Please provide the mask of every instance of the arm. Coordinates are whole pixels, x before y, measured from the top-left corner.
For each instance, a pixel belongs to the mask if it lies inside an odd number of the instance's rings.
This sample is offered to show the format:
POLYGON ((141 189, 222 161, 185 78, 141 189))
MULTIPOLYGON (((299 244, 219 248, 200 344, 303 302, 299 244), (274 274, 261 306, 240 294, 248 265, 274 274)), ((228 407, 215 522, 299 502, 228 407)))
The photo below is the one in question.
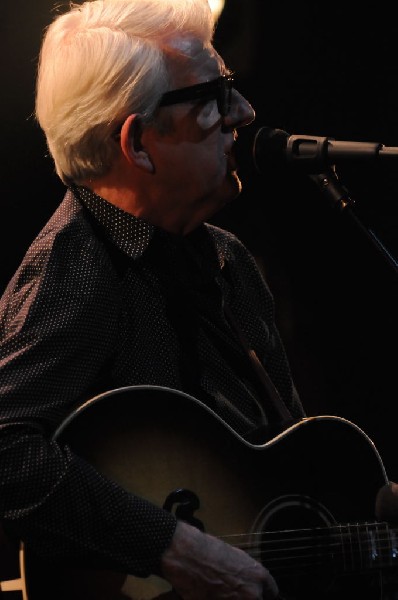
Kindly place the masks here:
POLYGON ((104 477, 68 448, 51 441, 52 432, 80 398, 86 397, 112 356, 118 331, 118 283, 105 256, 88 231, 78 229, 59 234, 51 244, 42 239, 31 248, 25 261, 3 297, 0 310, 0 516, 8 532, 28 542, 30 547, 45 559, 72 558, 88 564, 95 564, 143 576, 158 568, 160 555, 169 543, 175 527, 175 518, 142 499, 134 497, 104 477), (150 528, 158 533, 150 542, 150 528), (85 264, 93 265, 88 271, 83 268, 85 264), (82 241, 80 245, 75 242, 78 235, 82 241))

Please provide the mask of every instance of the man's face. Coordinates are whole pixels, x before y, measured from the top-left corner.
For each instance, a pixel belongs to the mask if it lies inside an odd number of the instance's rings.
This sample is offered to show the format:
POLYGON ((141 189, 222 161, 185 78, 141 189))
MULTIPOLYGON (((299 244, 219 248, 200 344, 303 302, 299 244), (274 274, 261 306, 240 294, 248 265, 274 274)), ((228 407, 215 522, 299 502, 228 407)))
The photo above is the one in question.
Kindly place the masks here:
MULTIPOLYGON (((168 224, 155 223, 177 233, 187 233, 209 218, 240 193, 241 186, 232 149, 236 136, 236 128, 250 123, 254 118, 254 112, 251 106, 236 90, 232 90, 231 107, 227 115, 221 116, 215 99, 196 100, 159 107, 154 124, 143 131, 143 142, 149 149, 154 166, 153 183, 158 191, 157 197, 158 207, 164 214, 168 224)), ((173 90, 213 80, 227 73, 222 61, 213 49, 206 49, 194 39, 177 41, 178 50, 182 51, 184 59, 170 60, 170 70, 173 80, 173 90)))

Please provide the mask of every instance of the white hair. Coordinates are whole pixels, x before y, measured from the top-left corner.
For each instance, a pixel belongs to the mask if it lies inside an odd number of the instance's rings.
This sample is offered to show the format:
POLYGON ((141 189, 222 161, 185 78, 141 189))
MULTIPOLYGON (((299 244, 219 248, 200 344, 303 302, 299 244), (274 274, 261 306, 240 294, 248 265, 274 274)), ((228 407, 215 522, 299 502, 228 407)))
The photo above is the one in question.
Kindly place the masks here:
POLYGON ((69 11, 56 17, 46 30, 40 52, 36 90, 36 118, 45 134, 48 147, 54 161, 57 174, 66 184, 100 176, 109 171, 117 150, 112 134, 117 126, 131 113, 140 113, 150 119, 161 95, 169 86, 166 58, 167 41, 182 35, 196 37, 207 47, 211 46, 214 29, 214 18, 207 0, 89 0, 81 4, 72 4, 69 11))

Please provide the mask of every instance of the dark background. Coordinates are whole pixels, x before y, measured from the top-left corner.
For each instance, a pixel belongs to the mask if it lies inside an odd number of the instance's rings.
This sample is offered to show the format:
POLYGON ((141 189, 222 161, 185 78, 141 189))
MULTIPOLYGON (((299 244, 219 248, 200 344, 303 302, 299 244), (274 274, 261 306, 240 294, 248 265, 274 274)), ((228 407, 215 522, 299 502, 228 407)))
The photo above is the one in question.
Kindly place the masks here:
MULTIPOLYGON (((398 480, 398 454, 395 449, 398 393, 396 387, 398 273, 394 261, 398 260, 398 159, 336 164, 337 175, 355 203, 352 217, 329 202, 307 175, 277 165, 257 172, 252 157, 254 135, 261 126, 280 128, 292 134, 327 136, 340 140, 380 142, 388 146, 398 146, 397 25, 388 8, 382 4, 348 15, 342 7, 325 8, 324 3, 313 2, 289 4, 259 0, 228 0, 217 27, 216 46, 236 74, 236 85, 255 107, 257 115, 255 124, 241 131, 237 149, 244 189, 240 197, 213 220, 234 232, 245 242, 261 264, 275 297, 277 318, 301 397, 308 414, 334 414, 350 419, 365 430, 378 447, 391 479, 398 480), (394 259, 390 261, 369 239, 370 229, 394 259)), ((62 198, 64 190, 53 171, 40 130, 32 118, 36 62, 42 31, 51 18, 52 0, 5 0, 0 28, 2 90, 0 99, 2 125, 1 156, 0 286, 3 290, 28 246, 62 198)))

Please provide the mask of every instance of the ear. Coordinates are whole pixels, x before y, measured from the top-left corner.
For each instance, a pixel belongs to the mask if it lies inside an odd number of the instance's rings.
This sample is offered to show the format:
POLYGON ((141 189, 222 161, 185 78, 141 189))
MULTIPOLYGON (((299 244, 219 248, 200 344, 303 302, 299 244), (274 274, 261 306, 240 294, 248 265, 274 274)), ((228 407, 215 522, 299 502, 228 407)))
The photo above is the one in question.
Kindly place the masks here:
POLYGON ((147 153, 142 145, 141 139, 142 133, 142 126, 139 114, 131 114, 126 119, 121 129, 120 136, 120 143, 123 154, 129 163, 133 164, 139 168, 152 172, 154 171, 154 168, 148 153, 147 153))

